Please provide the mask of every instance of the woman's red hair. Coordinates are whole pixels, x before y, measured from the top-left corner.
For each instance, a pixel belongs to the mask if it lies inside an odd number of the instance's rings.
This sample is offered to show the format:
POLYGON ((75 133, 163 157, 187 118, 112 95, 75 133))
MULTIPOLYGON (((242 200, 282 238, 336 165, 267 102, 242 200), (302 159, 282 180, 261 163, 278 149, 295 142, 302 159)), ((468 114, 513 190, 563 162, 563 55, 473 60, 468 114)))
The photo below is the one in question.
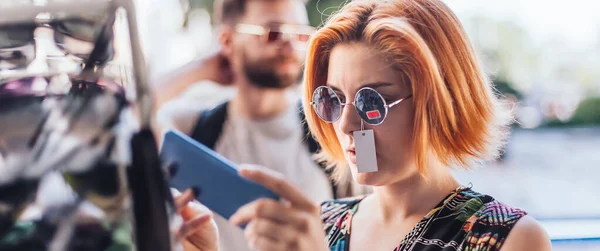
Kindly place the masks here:
POLYGON ((428 162, 428 158, 432 152, 444 165, 469 167, 472 162, 496 157, 503 144, 508 131, 507 125, 511 122, 511 114, 501 104, 494 94, 492 85, 483 72, 468 38, 459 20, 445 4, 438 0, 364 0, 351 2, 328 20, 325 24, 310 40, 304 78, 305 82, 303 98, 307 121, 313 133, 322 146, 322 158, 330 164, 338 180, 347 175, 346 161, 343 150, 336 136, 333 125, 320 120, 310 105, 313 91, 318 87, 326 84, 329 55, 335 45, 346 43, 362 43, 381 51, 408 80, 413 94, 412 101, 415 105, 414 137, 415 141, 417 166, 420 173, 424 175, 428 162))

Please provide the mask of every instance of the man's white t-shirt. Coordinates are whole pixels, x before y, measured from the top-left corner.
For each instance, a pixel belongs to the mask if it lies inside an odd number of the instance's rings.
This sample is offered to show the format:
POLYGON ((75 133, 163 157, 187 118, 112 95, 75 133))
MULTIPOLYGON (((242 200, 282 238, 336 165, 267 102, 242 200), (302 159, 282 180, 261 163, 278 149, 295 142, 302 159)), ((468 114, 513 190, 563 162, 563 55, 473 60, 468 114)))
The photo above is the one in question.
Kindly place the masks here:
MULTIPOLYGON (((282 174, 308 197, 316 203, 320 203, 333 198, 333 194, 329 180, 323 171, 312 159, 307 146, 303 139, 303 131, 296 105, 290 104, 288 109, 277 117, 261 121, 253 121, 232 113, 232 109, 228 109, 227 119, 223 126, 223 130, 215 146, 215 150, 220 154, 238 164, 255 164, 274 170, 282 174)), ((229 251, 250 251, 242 230, 238 227, 232 225, 222 217, 215 215, 215 220, 219 228, 220 250, 229 251)))

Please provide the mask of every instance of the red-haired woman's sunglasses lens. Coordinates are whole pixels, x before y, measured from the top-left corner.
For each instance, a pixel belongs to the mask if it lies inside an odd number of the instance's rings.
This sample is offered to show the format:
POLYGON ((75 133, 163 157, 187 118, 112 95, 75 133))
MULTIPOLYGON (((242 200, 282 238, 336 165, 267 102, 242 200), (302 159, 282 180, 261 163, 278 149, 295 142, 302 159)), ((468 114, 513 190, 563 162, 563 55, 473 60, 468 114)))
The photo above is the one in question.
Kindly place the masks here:
POLYGON ((339 98, 335 92, 330 88, 324 86, 320 86, 313 92, 312 102, 315 113, 324 121, 330 123, 337 121, 341 114, 342 108, 342 104, 339 98))

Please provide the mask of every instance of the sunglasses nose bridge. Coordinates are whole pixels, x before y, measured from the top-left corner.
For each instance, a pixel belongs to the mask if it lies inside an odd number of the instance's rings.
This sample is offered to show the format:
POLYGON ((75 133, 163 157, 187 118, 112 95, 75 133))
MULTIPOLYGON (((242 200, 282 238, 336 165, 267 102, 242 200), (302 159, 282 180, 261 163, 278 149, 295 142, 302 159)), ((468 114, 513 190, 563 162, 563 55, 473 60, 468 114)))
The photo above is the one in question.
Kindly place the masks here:
POLYGON ((363 122, 365 122, 360 115, 356 106, 354 102, 349 102, 342 105, 342 109, 337 120, 338 129, 347 135, 352 136, 355 131, 363 130, 364 126, 363 122), (350 105, 354 106, 352 110, 347 109, 343 109, 344 108, 351 108, 347 106, 350 105))
POLYGON ((293 34, 288 32, 282 32, 282 40, 286 41, 290 41, 290 42, 294 40, 293 38, 293 34))

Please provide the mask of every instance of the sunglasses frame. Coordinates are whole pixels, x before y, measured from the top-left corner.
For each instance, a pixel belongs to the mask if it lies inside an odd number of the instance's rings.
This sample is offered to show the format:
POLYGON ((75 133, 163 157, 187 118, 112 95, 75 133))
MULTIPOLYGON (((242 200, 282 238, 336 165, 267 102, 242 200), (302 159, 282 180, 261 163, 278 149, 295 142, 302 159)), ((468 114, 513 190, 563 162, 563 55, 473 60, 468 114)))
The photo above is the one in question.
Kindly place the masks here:
POLYGON ((331 88, 327 86, 318 86, 313 92, 312 98, 314 99, 318 90, 322 89, 326 89, 335 95, 335 97, 338 101, 340 105, 341 109, 339 114, 334 120, 330 121, 325 120, 317 111, 317 102, 311 101, 310 103, 318 117, 323 121, 327 123, 333 123, 339 120, 345 107, 350 104, 354 106, 355 110, 364 122, 370 125, 376 126, 383 123, 387 117, 389 109, 399 104, 403 101, 412 97, 412 94, 410 94, 406 97, 399 99, 388 104, 381 94, 374 89, 370 87, 363 87, 359 89, 356 93, 354 98, 352 102, 348 103, 348 102, 342 104, 341 100, 335 91, 331 88), (372 91, 377 94, 379 98, 383 101, 383 105, 385 109, 385 113, 382 120, 378 123, 375 124, 365 121, 360 114, 356 105, 356 101, 360 92, 364 90, 368 90, 372 91))
POLYGON ((252 24, 238 23, 235 27, 235 31, 242 34, 256 35, 261 37, 261 41, 265 43, 270 43, 280 41, 294 41, 294 42, 306 44, 308 41, 304 42, 297 39, 293 39, 294 35, 306 35, 310 38, 316 29, 312 26, 300 25, 282 24, 278 25, 278 28, 271 28, 260 25, 252 24), (269 33, 272 31, 280 32, 282 34, 282 38, 275 41, 269 41, 269 33), (306 32, 302 31, 305 30, 306 32))

